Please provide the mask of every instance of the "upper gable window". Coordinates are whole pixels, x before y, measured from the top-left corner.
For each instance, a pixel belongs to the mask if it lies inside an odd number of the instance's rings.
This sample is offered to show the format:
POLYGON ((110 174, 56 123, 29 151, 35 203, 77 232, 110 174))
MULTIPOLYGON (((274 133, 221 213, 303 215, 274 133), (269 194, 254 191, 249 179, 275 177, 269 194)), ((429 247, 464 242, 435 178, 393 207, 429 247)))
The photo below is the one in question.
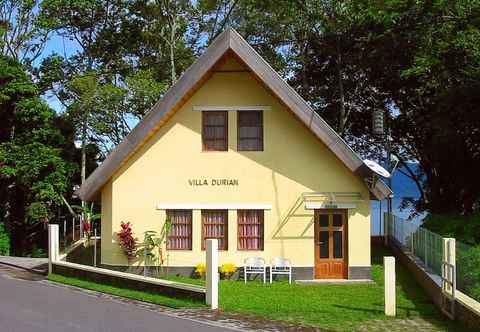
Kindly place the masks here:
POLYGON ((237 149, 240 151, 263 151, 264 146, 263 137, 263 111, 237 111, 238 117, 237 123, 238 129, 238 144, 237 149))
POLYGON ((202 111, 202 143, 204 151, 228 151, 228 115, 226 111, 202 111))

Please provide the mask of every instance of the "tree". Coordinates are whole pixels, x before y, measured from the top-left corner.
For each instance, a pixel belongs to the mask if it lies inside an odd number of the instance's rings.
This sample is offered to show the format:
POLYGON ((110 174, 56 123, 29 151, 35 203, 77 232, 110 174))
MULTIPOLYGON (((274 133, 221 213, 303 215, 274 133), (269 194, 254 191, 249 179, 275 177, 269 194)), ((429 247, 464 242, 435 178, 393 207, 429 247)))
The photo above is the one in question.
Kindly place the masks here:
POLYGON ((341 2, 325 1, 281 1, 247 1, 239 3, 233 22, 250 40, 261 54, 266 57, 311 104, 319 114, 363 155, 380 153, 381 145, 371 133, 371 115, 374 110, 382 110, 386 115, 394 155, 399 157, 407 174, 416 182, 422 196, 417 200, 405 200, 405 205, 412 204, 417 210, 438 213, 470 213, 479 206, 478 180, 458 174, 468 174, 480 166, 477 128, 480 127, 478 112, 473 112, 479 82, 480 54, 478 46, 480 41, 479 22, 480 4, 476 1, 463 0, 449 1, 391 1, 373 2, 369 1, 341 2), (412 161, 419 162, 419 172, 414 172, 407 164, 412 161))
POLYGON ((49 36, 48 21, 43 19, 39 7, 39 1, 33 0, 2 0, 0 7, 0 46, 1 54, 5 56, 9 56, 22 63, 29 66, 41 55, 49 36))
POLYGON ((353 7, 356 16, 354 20, 358 30, 363 32, 361 47, 374 51, 365 54, 361 65, 367 68, 368 78, 379 90, 385 92, 395 113, 390 118, 395 153, 403 160, 418 160, 421 174, 411 174, 419 185, 422 195, 420 199, 412 202, 417 210, 435 213, 471 214, 480 201, 477 178, 466 175, 480 167, 479 145, 477 129, 480 125, 480 117, 477 112, 471 112, 475 107, 480 79, 480 53, 477 48, 480 41, 480 24, 478 20, 480 6, 479 2, 466 0, 438 1, 418 1, 413 5, 408 1, 387 1, 383 5, 360 1, 353 7))
POLYGON ((22 66, 12 58, 0 57, 0 81, 4 84, 0 86, 0 204, 6 208, 0 217, 4 221, 11 236, 12 247, 12 254, 19 255, 28 252, 44 230, 43 226, 52 218, 56 210, 62 204, 61 195, 69 191, 69 180, 74 170, 73 165, 66 160, 67 150, 74 149, 73 142, 66 141, 64 135, 57 127, 64 127, 63 120, 40 99, 36 88, 22 66))

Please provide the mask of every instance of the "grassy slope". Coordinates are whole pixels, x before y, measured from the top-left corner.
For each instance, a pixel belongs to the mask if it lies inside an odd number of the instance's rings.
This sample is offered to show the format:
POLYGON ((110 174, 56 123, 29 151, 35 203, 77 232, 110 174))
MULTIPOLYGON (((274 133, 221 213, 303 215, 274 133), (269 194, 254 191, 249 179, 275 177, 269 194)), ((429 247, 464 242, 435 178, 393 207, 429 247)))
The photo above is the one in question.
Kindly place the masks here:
POLYGON ((61 275, 49 274, 48 279, 52 281, 101 292, 143 301, 176 308, 183 307, 201 307, 205 304, 189 299, 178 299, 151 293, 140 291, 122 288, 101 284, 99 284, 75 278, 60 276, 61 275))

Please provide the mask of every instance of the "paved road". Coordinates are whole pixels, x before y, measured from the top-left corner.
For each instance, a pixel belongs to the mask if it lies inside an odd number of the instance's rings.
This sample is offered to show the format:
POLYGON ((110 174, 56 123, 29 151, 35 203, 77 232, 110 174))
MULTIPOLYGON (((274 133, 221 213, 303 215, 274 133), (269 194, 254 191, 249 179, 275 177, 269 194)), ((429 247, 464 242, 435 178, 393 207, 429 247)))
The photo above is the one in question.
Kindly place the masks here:
POLYGON ((77 331, 86 332, 90 331, 101 332, 107 331, 118 332, 130 331, 141 332, 153 331, 158 332, 207 331, 211 332, 232 331, 228 329, 210 325, 200 322, 174 317, 134 305, 96 297, 67 288, 59 287, 49 283, 30 280, 29 274, 0 266, 0 331, 5 332, 52 332, 77 331))

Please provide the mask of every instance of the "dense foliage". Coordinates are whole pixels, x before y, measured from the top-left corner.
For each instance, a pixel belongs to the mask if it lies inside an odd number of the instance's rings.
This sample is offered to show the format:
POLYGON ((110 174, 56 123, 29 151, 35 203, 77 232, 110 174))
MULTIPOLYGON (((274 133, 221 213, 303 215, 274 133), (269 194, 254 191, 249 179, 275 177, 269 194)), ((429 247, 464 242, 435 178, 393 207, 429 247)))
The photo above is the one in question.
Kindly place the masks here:
POLYGON ((8 256, 10 253, 10 239, 5 229, 5 227, 1 222, 0 224, 0 256, 8 256))
POLYGON ((0 57, 0 125, 0 205, 2 209, 1 221, 5 223, 11 237, 12 247, 12 254, 23 254, 39 240, 38 236, 45 233, 45 225, 51 219, 62 202, 60 195, 68 192, 69 179, 73 172, 75 166, 69 162, 69 150, 73 147, 73 142, 67 140, 69 125, 51 109, 39 98, 37 89, 21 65, 11 58, 0 57))
MULTIPOLYGON (((14 220, 6 225, 14 247, 18 244, 18 227, 48 220, 59 203, 58 194, 70 189, 70 184, 80 184, 113 147, 119 143, 215 37, 228 26, 235 27, 310 104, 334 128, 366 158, 385 159, 385 140, 391 145, 393 153, 403 164, 402 171, 416 183, 420 194, 418 199, 405 199, 404 205, 439 215, 473 215, 480 207, 480 177, 474 175, 480 167, 480 115, 478 111, 480 82, 480 2, 476 0, 396 0, 375 1, 207 0, 107 0, 5 0, 0 7, 0 47, 2 58, 0 135, 2 168, 0 218, 14 220), (385 113, 389 134, 378 138, 371 134, 371 113, 379 111, 385 113), (39 96, 53 98, 59 116, 40 101, 39 96), (419 162, 416 169, 409 168, 410 162, 419 162), (72 145, 74 141, 81 147, 78 152, 72 145), (48 44, 55 52, 45 51, 48 44), (11 195, 20 195, 14 203, 11 195)), ((474 232, 479 222, 477 217, 462 220, 474 232)), ((462 233, 462 227, 451 231, 462 233)))
POLYGON ((431 231, 441 235, 443 237, 452 237, 466 244, 475 246, 476 245, 480 246, 480 214, 478 213, 469 216, 447 215, 437 215, 431 214, 425 218, 423 226, 431 231))

